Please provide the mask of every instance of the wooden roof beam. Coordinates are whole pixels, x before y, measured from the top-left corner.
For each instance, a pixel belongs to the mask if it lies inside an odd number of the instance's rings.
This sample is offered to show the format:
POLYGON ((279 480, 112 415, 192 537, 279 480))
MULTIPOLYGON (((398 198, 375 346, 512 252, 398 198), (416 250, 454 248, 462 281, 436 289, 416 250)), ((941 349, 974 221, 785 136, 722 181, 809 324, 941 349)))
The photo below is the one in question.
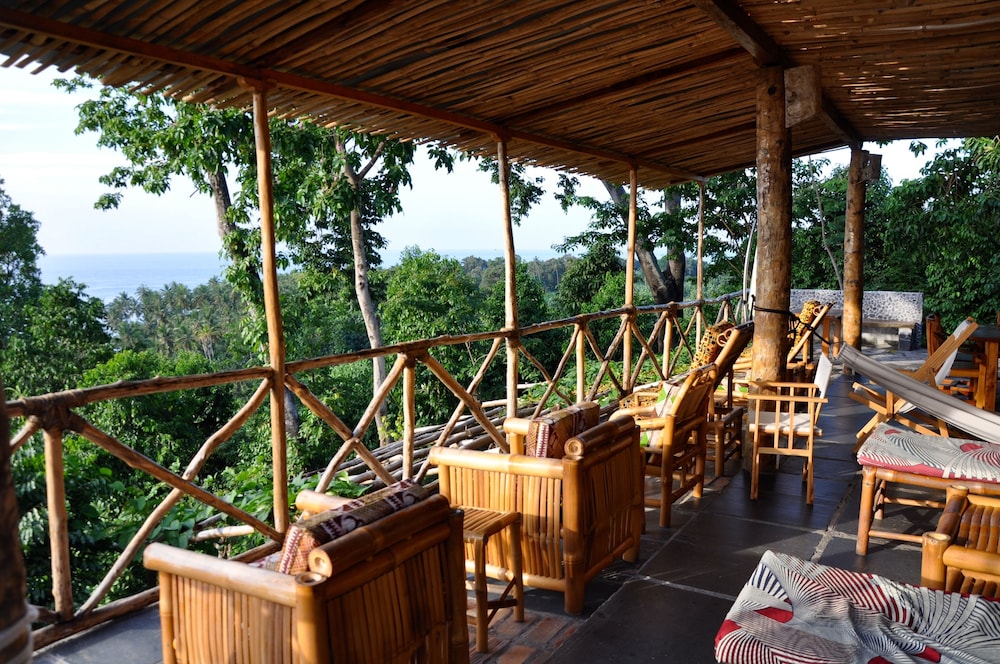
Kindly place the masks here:
POLYGON ((508 128, 491 122, 383 95, 363 91, 279 71, 238 64, 225 59, 177 49, 81 27, 14 10, 0 7, 0 24, 42 36, 194 69, 228 75, 237 79, 266 80, 295 89, 362 103, 381 108, 427 118, 494 136, 505 136, 545 146, 637 166, 661 172, 682 180, 699 180, 702 176, 646 159, 638 159, 632 155, 622 154, 508 128))
MULTIPOLYGON (((759 66, 783 65, 788 68, 796 65, 765 30, 751 18, 735 0, 693 0, 694 4, 698 7, 724 29, 752 56, 759 66)), ((822 120, 831 130, 847 144, 853 147, 860 147, 861 141, 858 133, 843 117, 825 96, 821 105, 822 120)))

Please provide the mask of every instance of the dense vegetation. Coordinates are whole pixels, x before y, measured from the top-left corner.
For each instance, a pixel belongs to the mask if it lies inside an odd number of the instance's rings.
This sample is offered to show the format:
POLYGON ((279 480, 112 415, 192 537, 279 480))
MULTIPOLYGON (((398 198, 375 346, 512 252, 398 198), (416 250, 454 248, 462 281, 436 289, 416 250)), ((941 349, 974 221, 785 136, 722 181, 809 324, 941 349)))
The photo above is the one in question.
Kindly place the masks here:
MULTIPOLYGON (((68 281, 43 286, 38 268, 37 220, 3 193, 0 180, 0 368, 7 399, 153 376, 197 374, 261 364, 263 358, 254 280, 234 255, 231 274, 192 289, 176 284, 157 291, 144 288, 106 303, 87 296, 84 285, 68 281)), ((885 177, 869 186, 865 243, 865 288, 924 291, 926 309, 941 311, 947 325, 966 315, 992 321, 1000 307, 1000 266, 994 238, 1000 223, 1000 196, 995 141, 968 141, 936 153, 918 178, 893 185, 885 177)), ((364 271, 385 343, 503 327, 503 261, 469 257, 459 262, 415 247, 406 251, 398 265, 384 269, 377 261, 379 238, 369 233, 370 270, 364 271)), ((343 248, 351 233, 329 221, 362 209, 368 232, 393 205, 369 206, 355 198, 347 207, 313 205, 315 228, 296 230, 301 242, 280 282, 288 357, 294 359, 350 352, 370 347, 372 334, 348 275, 354 268, 343 248), (318 246, 319 226, 340 239, 318 246)), ((607 201, 576 197, 574 181, 566 178, 557 194, 565 205, 583 205, 594 213, 590 229, 564 243, 580 255, 517 264, 521 325, 619 306, 624 286, 624 266, 620 257, 626 203, 612 186, 607 201)), ((64 454, 77 594, 83 597, 166 490, 79 438, 68 435, 64 454)), ((87 419, 168 468, 182 469, 195 450, 241 406, 249 387, 219 387, 94 405, 82 413, 87 419)), ((793 288, 841 288, 846 172, 815 160, 796 163, 793 288)), ((755 222, 754 173, 750 171, 712 178, 705 191, 706 297, 740 289, 755 222)), ((663 194, 664 206, 642 205, 640 241, 651 258, 659 247, 665 258, 656 260, 659 276, 642 266, 645 282, 636 291, 639 305, 660 300, 662 289, 690 288, 697 188, 682 186, 663 194)), ((265 411, 219 450, 197 481, 264 517, 269 509, 269 438, 265 411)), ((22 513, 21 532, 30 579, 30 601, 46 604, 50 581, 43 456, 40 435, 14 454, 14 471, 22 513)), ((357 363, 309 373, 307 385, 347 423, 357 422, 372 396, 372 367, 357 363)), ((327 463, 340 440, 304 408, 290 430, 290 463, 297 481, 327 463)), ((177 507, 152 537, 184 544, 207 511, 186 502, 177 507)), ((471 344, 449 347, 437 357, 460 382, 469 383, 488 347, 471 344)), ((454 405, 436 381, 418 380, 421 424, 445 420, 454 405)), ((551 368, 562 350, 541 334, 525 341, 531 353, 551 368)), ((494 368, 479 391, 483 399, 503 396, 503 369, 494 368)), ((135 564, 113 594, 129 594, 150 581, 135 564)), ((389 405, 382 430, 387 436, 401 429, 399 411, 389 405)), ((539 194, 522 178, 524 214, 539 194)), ((253 237, 245 216, 234 215, 244 232, 242 252, 253 237)), ((525 382, 538 378, 525 366, 525 382)), ((407 179, 396 172, 393 187, 407 179)))

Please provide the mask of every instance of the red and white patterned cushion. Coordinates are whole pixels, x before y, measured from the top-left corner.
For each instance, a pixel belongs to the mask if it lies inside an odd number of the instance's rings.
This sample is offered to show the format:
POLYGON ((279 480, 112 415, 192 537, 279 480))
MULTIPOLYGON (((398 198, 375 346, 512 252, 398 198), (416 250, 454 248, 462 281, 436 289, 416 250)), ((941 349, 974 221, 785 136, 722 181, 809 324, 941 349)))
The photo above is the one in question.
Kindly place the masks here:
POLYGON ((767 550, 716 634, 715 655, 721 664, 751 664, 774 663, 822 664, 847 663, 887 664, 923 663, 960 664, 1000 662, 1000 601, 901 584, 879 576, 836 569, 767 550))
POLYGON ((890 469, 933 477, 1000 483, 1000 443, 996 443, 921 434, 896 426, 884 423, 879 425, 858 451, 857 458, 861 465, 890 469))

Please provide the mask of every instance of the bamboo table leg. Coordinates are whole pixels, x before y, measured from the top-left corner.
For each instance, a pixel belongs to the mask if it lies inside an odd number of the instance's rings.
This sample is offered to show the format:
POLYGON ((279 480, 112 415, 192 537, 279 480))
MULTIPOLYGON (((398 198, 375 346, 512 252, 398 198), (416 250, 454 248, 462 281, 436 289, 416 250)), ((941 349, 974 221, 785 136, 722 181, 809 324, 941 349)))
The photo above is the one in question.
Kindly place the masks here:
POLYGON ((473 560, 467 560, 467 570, 473 574, 472 586, 476 604, 476 651, 482 653, 488 652, 488 625, 500 608, 514 607, 514 617, 517 622, 524 621, 524 602, 522 570, 520 528, 521 516, 518 512, 501 512, 478 508, 461 507, 465 515, 463 536, 471 551, 473 560), (509 569, 490 570, 493 575, 502 577, 508 583, 498 599, 489 600, 487 585, 487 553, 491 536, 506 532, 506 537, 503 542, 494 542, 494 546, 506 547, 509 557, 509 569))

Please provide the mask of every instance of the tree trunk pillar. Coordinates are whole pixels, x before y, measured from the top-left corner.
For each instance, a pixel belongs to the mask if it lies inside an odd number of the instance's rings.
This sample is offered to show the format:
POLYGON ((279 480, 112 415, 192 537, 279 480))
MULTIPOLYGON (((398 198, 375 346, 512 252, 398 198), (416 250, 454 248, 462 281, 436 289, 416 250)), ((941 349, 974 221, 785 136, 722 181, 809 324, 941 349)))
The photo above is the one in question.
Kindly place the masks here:
POLYGON ((277 281, 275 226, 273 200, 273 182, 271 162, 271 142, 268 121, 266 86, 259 83, 250 86, 253 93, 253 109, 258 180, 259 207, 261 216, 261 242, 265 316, 267 325, 269 355, 272 377, 270 400, 270 410, 272 441, 273 500, 275 527, 279 532, 286 533, 289 523, 287 448, 284 405, 285 347, 281 309, 277 281))
POLYGON ((791 181, 792 169, 790 132, 786 127, 784 69, 778 65, 759 69, 757 88, 757 150, 758 240, 757 253, 758 275, 753 352, 752 378, 763 380, 782 380, 785 372, 789 322, 786 313, 790 305, 791 265, 791 181))
POLYGON ((504 227, 505 287, 505 327, 509 332, 506 342, 507 368, 507 413, 509 417, 517 417, 519 370, 519 348, 520 344, 516 276, 516 257, 514 243, 510 196, 509 165, 506 141, 501 139, 497 143, 498 157, 498 172, 502 203, 502 215, 504 227))
POLYGON ((844 247, 844 282, 842 330, 843 343, 860 350, 861 344, 862 316, 864 281, 863 267, 864 245, 864 212, 866 196, 866 179, 863 172, 868 153, 858 148, 852 148, 848 177, 844 247))
MULTIPOLYGON (((0 632, 15 629, 18 624, 23 624, 23 633, 15 634, 12 641, 0 650, 0 661, 11 661, 29 647, 30 623, 26 614, 29 610, 26 604, 26 576, 19 534, 19 513, 11 468, 10 426, 6 411, 5 401, 0 398, 0 560, 4 561, 4 569, 0 577, 0 632)), ((0 394, 3 394, 3 385, 0 379, 0 394)))
POLYGON ((623 385, 626 391, 632 391, 632 336, 635 323, 634 298, 637 222, 637 200, 638 178, 636 166, 631 166, 629 170, 630 178, 630 190, 626 263, 626 275, 624 299, 624 303, 626 310, 624 322, 627 326, 623 340, 623 367, 622 371, 623 385))

